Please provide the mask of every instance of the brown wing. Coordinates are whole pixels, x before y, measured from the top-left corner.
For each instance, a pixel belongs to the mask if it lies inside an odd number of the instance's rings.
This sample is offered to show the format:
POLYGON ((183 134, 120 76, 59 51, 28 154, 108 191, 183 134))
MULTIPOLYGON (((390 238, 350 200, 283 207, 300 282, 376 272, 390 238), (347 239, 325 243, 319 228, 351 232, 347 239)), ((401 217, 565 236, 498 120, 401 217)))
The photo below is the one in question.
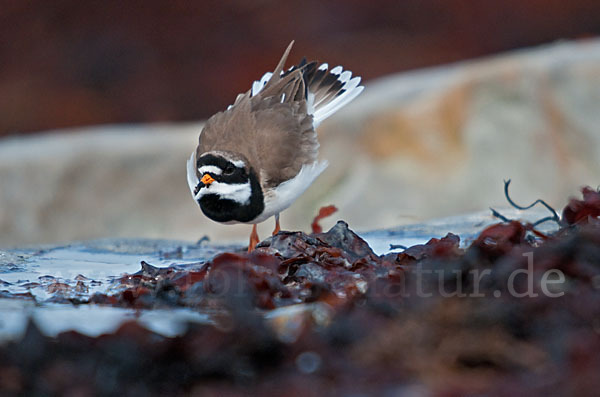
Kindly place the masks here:
POLYGON ((267 84, 256 96, 251 97, 250 91, 244 94, 239 95, 234 105, 226 111, 218 113, 208 120, 200 136, 198 154, 216 150, 238 153, 244 156, 259 175, 263 187, 272 187, 297 175, 303 165, 316 161, 319 146, 311 115, 307 114, 306 99, 306 92, 301 70, 297 70, 285 75, 280 75, 288 53, 291 48, 291 43, 267 84))
POLYGON ((295 102, 272 103, 272 100, 266 99, 257 105, 255 115, 258 147, 257 152, 264 175, 262 179, 266 186, 273 186, 290 179, 297 175, 303 165, 312 163, 317 160, 319 144, 317 140, 317 135, 313 127, 312 117, 306 113, 306 105, 305 101, 295 102))

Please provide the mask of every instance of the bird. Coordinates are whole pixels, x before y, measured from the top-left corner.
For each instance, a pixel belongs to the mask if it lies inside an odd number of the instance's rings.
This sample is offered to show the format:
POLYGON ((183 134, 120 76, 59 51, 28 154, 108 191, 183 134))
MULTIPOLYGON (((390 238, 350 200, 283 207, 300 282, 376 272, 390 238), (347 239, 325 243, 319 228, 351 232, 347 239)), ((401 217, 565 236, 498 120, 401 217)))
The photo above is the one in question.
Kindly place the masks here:
POLYGON ((358 96, 365 89, 360 83, 362 77, 352 77, 352 73, 339 66, 329 69, 328 63, 307 62, 305 57, 297 64, 285 70, 284 66, 295 41, 291 41, 273 72, 267 72, 244 93, 239 94, 232 105, 225 110, 215 114, 206 121, 200 133, 197 146, 187 161, 187 180, 191 194, 205 216, 214 221, 225 224, 247 223, 253 225, 247 252, 252 251, 259 241, 256 225, 274 216, 275 222, 274 236, 280 231, 279 214, 293 203, 315 180, 328 166, 327 160, 318 160, 319 143, 316 129, 320 123, 358 96))

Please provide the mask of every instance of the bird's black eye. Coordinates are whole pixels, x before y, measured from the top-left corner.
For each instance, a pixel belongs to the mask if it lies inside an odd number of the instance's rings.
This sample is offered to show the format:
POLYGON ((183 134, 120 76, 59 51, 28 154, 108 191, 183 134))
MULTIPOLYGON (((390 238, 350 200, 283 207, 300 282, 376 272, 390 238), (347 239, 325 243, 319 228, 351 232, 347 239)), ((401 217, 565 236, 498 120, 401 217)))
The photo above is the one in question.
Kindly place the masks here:
POLYGON ((223 170, 224 174, 229 175, 233 174, 234 170, 235 172, 235 167, 231 165, 227 165, 227 167, 223 170))

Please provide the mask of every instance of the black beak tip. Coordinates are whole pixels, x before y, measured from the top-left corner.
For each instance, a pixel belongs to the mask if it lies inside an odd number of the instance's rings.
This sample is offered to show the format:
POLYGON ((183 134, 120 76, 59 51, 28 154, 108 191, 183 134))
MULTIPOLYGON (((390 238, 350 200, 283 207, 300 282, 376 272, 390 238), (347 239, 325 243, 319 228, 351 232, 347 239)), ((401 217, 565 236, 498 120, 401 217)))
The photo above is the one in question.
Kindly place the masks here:
POLYGON ((197 195, 201 188, 202 188, 206 186, 203 182, 199 182, 197 186, 195 187, 194 191, 194 195, 197 195))

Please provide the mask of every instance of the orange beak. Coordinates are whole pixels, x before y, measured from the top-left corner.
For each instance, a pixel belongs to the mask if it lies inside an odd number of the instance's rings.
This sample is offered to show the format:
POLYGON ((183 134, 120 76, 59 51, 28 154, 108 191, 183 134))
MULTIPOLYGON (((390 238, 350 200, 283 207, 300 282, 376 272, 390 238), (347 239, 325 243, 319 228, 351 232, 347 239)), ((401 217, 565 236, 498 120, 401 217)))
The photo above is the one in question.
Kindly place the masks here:
POLYGON ((200 181, 206 185, 210 185, 211 183, 215 181, 216 180, 209 175, 210 174, 205 174, 200 181))

